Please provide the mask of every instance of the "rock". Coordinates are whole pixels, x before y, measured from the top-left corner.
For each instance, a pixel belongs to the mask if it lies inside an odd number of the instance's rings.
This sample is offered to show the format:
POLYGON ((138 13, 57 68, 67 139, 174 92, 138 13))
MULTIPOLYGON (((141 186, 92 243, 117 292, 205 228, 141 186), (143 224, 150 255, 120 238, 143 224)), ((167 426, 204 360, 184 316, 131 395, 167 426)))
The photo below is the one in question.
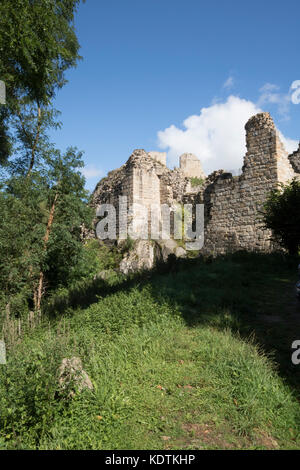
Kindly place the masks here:
POLYGON ((177 242, 173 239, 169 239, 170 240, 152 242, 148 240, 137 240, 135 243, 134 248, 127 253, 120 264, 120 271, 124 274, 134 273, 139 271, 152 269, 158 261, 167 262, 170 255, 171 255, 181 258, 185 257, 187 253, 182 247, 178 247, 177 242))
POLYGON ((144 270, 149 270, 153 268, 158 256, 159 258, 159 253, 154 243, 148 240, 137 240, 134 245, 134 247, 123 259, 120 264, 120 271, 124 274, 132 273, 144 270))
POLYGON ((170 239, 165 241, 159 242, 161 248, 161 252, 164 263, 165 262, 169 259, 168 258, 171 254, 175 254, 176 249, 178 246, 176 241, 172 239, 170 239))
POLYGON ((186 257, 187 253, 185 249, 181 247, 177 247, 175 253, 175 254, 177 258, 182 258, 186 257))
POLYGON ((107 269, 109 270, 105 270, 101 271, 95 275, 93 279, 94 281, 99 279, 103 280, 107 280, 111 275, 114 271, 111 269, 107 269))
POLYGON ((5 365, 6 363, 6 349, 5 342, 2 340, 0 340, 0 365, 5 365))
POLYGON ((58 380, 60 391, 69 391, 68 396, 73 397, 77 391, 81 391, 85 389, 93 390, 93 385, 87 373, 83 370, 81 358, 77 357, 73 357, 69 359, 64 358, 59 369, 59 380, 58 380))

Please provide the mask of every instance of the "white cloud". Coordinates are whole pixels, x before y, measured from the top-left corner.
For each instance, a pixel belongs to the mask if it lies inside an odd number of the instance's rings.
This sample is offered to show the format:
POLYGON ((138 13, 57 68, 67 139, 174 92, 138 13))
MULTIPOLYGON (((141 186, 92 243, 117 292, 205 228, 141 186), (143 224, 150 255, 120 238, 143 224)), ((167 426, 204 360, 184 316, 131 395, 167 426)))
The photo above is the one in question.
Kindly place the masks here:
MULTIPOLYGON (((231 95, 224 103, 215 103, 206 108, 202 108, 199 115, 193 115, 184 120, 182 128, 172 125, 164 130, 158 132, 159 147, 168 151, 168 160, 170 165, 178 165, 178 157, 183 153, 188 152, 193 153, 199 157, 202 163, 204 169, 207 174, 215 170, 221 169, 230 170, 242 168, 243 162, 243 158, 246 152, 245 137, 245 131, 244 127, 249 118, 262 111, 258 105, 250 101, 231 95)), ((297 148, 297 142, 282 136, 282 138, 289 152, 297 148)))
POLYGON ((101 169, 96 167, 92 165, 87 165, 89 166, 85 166, 81 171, 83 175, 87 180, 103 176, 104 173, 103 172, 101 169))
POLYGON ((183 123, 183 130, 173 125, 163 131, 158 132, 159 146, 168 150, 168 155, 170 164, 178 164, 178 158, 182 153, 187 152, 193 153, 199 157, 203 165, 205 171, 208 173, 221 168, 228 169, 234 169, 242 166, 242 158, 246 151, 245 142, 245 133, 244 126, 249 118, 261 110, 253 103, 235 96, 230 96, 225 103, 216 103, 209 107, 201 109, 200 114, 188 117, 183 123))
POLYGON ((227 80, 224 82, 223 87, 223 88, 230 89, 234 86, 234 80, 233 76, 229 76, 227 80))
POLYGON ((290 88, 291 96, 291 102, 296 105, 300 104, 300 80, 294 80, 290 88))
POLYGON ((280 87, 274 84, 267 83, 259 90, 261 94, 258 101, 258 106, 262 107, 266 105, 276 105, 278 114, 280 115, 282 119, 289 120, 289 113, 291 101, 291 97, 290 93, 285 94, 280 92, 280 87))
POLYGON ((291 139, 287 137, 286 137, 278 130, 279 135, 281 140, 284 145, 285 149, 287 150, 289 154, 297 150, 299 143, 299 141, 291 139))
POLYGON ((278 85, 269 83, 267 83, 261 87, 259 91, 262 93, 271 93, 277 91, 279 91, 280 87, 278 85))

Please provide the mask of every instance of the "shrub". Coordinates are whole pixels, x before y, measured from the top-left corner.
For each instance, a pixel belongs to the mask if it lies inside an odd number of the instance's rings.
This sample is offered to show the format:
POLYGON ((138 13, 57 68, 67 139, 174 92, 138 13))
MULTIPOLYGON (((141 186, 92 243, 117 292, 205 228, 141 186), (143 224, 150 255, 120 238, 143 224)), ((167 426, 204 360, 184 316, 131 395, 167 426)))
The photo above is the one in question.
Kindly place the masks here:
POLYGON ((272 191, 264 205, 263 211, 262 211, 265 227, 272 230, 274 236, 274 240, 278 242, 283 247, 288 250, 290 255, 294 255, 298 254, 300 243, 300 182, 295 179, 287 185, 283 185, 278 189, 272 191))

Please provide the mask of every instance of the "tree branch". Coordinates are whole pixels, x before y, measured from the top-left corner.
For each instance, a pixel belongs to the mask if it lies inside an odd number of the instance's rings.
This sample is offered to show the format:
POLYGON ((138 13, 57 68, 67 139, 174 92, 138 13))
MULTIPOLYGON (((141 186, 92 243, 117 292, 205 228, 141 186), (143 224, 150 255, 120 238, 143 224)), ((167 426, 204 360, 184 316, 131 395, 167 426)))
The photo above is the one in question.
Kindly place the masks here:
POLYGON ((36 135, 32 148, 30 165, 27 173, 27 177, 29 177, 33 168, 35 161, 35 155, 36 149, 39 139, 40 135, 41 123, 41 108, 38 102, 38 122, 37 126, 36 135))

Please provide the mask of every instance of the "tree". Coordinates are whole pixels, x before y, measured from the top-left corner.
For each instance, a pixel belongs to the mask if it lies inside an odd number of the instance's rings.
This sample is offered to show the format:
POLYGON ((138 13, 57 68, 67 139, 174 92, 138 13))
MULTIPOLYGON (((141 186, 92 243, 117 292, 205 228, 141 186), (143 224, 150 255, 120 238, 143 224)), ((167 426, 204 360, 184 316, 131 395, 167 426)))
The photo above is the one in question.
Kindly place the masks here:
POLYGON ((51 107, 51 100, 55 97, 55 92, 66 83, 65 73, 68 68, 76 66, 77 62, 80 58, 78 41, 74 29, 74 15, 80 0, 7 0, 0 3, 0 78, 5 81, 7 93, 7 104, 5 114, 1 113, 0 118, 0 141, 5 144, 0 160, 5 161, 13 152, 12 145, 8 145, 8 133, 9 127, 14 127, 17 139, 23 144, 13 151, 23 150, 21 157, 29 177, 37 157, 41 154, 42 150, 40 143, 47 127, 59 125, 55 122, 56 113, 51 107))
POLYGON ((92 212, 87 203, 87 192, 84 188, 84 178, 79 170, 83 165, 82 154, 70 147, 64 155, 53 148, 44 166, 39 165, 32 173, 30 178, 21 175, 13 176, 5 181, 5 185, 0 192, 0 208, 2 216, 2 222, 0 226, 0 290, 5 301, 10 303, 16 296, 33 305, 35 311, 40 312, 42 299, 46 292, 55 289, 59 286, 66 286, 70 280, 82 253, 81 228, 82 224, 89 226, 92 219, 92 212))
POLYGON ((9 124, 8 126, 9 118, 9 113, 6 107, 0 105, 0 166, 5 164, 7 161, 12 152, 12 138, 9 131, 9 124))
POLYGON ((49 128, 58 126, 57 113, 52 104, 56 91, 66 83, 65 72, 70 67, 74 67, 79 59, 79 46, 74 27, 74 15, 81 0, 7 0, 0 3, 0 79, 6 82, 6 106, 0 106, 0 164, 4 170, 0 176, 0 207, 2 219, 0 229, 0 302, 10 304, 16 297, 33 304, 36 311, 40 311, 42 299, 46 292, 60 285, 66 285, 81 253, 80 226, 84 224, 89 225, 91 215, 87 205, 87 194, 84 188, 84 179, 79 170, 83 165, 81 153, 70 147, 63 156, 50 142, 48 136, 49 128))
POLYGON ((24 94, 29 97, 32 101, 41 105, 47 105, 54 95, 57 88, 61 88, 66 82, 64 74, 67 69, 76 65, 79 55, 79 46, 74 27, 74 14, 81 0, 6 0, 0 4, 0 75, 6 83, 7 91, 10 101, 17 99, 24 94))
POLYGON ((271 192, 264 205, 262 213, 265 227, 272 230, 275 241, 279 243, 283 247, 288 250, 289 254, 294 255, 298 254, 300 246, 300 182, 295 179, 287 185, 281 185, 281 187, 271 192))
POLYGON ((83 166, 82 153, 77 152, 75 148, 69 148, 63 156, 57 151, 55 157, 49 161, 45 172, 47 183, 43 185, 47 188, 44 192, 45 196, 42 205, 45 214, 44 221, 44 234, 40 248, 41 252, 39 278, 36 287, 34 301, 36 310, 40 310, 42 298, 46 287, 54 289, 60 285, 67 285, 72 273, 80 257, 82 251, 81 228, 83 224, 89 226, 92 221, 92 210, 87 204, 87 192, 84 188, 85 179, 78 170, 83 166))

